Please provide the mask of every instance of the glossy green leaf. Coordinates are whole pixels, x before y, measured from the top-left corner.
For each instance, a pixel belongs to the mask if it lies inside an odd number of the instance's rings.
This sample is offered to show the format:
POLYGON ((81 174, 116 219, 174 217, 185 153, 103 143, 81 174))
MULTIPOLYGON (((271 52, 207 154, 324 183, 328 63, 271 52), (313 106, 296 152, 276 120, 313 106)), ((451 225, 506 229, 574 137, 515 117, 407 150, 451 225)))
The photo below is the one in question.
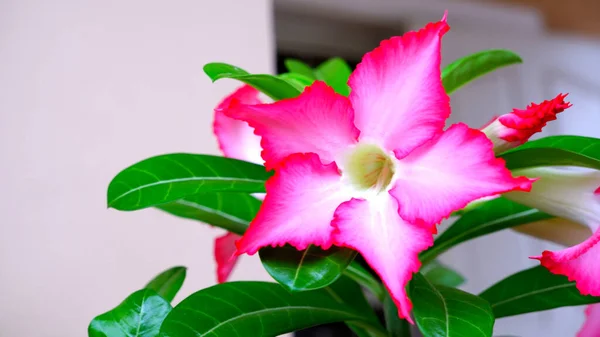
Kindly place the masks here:
POLYGON ((317 289, 327 286, 337 280, 345 269, 356 256, 356 252, 348 248, 332 247, 328 250, 324 250, 316 246, 309 246, 307 249, 300 251, 289 245, 281 247, 266 247, 261 249, 259 253, 263 266, 272 277, 290 291, 303 291, 317 289))
POLYGON ((285 73, 278 76, 278 77, 285 80, 286 81, 291 84, 300 91, 304 91, 305 87, 310 85, 315 81, 312 79, 299 74, 293 73, 285 73))
POLYGON ((257 89, 275 100, 297 97, 301 92, 286 81, 275 76, 266 74, 251 74, 240 68, 224 63, 208 63, 203 68, 205 73, 210 77, 213 82, 223 78, 235 79, 245 83, 257 89))
POLYGON ((447 93, 450 94, 462 86, 479 77, 496 69, 517 63, 522 63, 522 59, 515 53, 507 50, 486 50, 469 55, 459 59, 453 62, 444 68, 442 72, 442 79, 443 85, 447 93))
POLYGON ((108 206, 120 210, 135 210, 167 203, 204 192, 265 192, 264 183, 270 175, 262 166, 234 159, 216 156, 180 153, 176 153, 152 157, 137 163, 125 169, 115 176, 109 185, 107 194, 108 206))
POLYGON ((499 156, 506 161, 506 165, 510 170, 541 166, 577 166, 598 169, 600 169, 600 139, 596 138, 577 136, 552 136, 528 142, 518 147, 505 152, 499 156))
POLYGON ((596 303, 600 302, 600 297, 584 296, 577 290, 575 282, 570 282, 567 277, 550 273, 544 266, 537 266, 514 274, 500 281, 480 294, 480 296, 489 302, 496 317, 498 318, 568 306, 575 306, 596 303))
POLYGON ((331 58, 318 66, 314 72, 316 78, 323 81, 333 88, 338 93, 345 96, 349 96, 350 89, 347 83, 352 71, 348 64, 342 58, 331 58))
POLYGON ((230 282, 217 285, 198 291, 187 298, 174 308, 164 321, 160 331, 162 336, 169 337, 232 336, 245 336, 250 333, 256 337, 271 337, 321 324, 344 321, 351 321, 355 324, 366 327, 372 326, 369 320, 360 312, 348 305, 340 303, 324 289, 299 293, 290 293, 278 284, 261 282, 230 282))
POLYGON ((295 59, 287 59, 283 62, 286 68, 290 73, 294 73, 302 75, 307 78, 314 80, 316 79, 312 67, 311 67, 307 64, 299 60, 295 59))
POLYGON ((220 227, 237 234, 243 234, 256 215, 261 205, 261 201, 248 194, 242 193, 214 192, 212 193, 204 193, 187 197, 168 203, 156 206, 158 208, 173 215, 202 222, 214 226, 220 227))
POLYGON ((495 320, 489 302, 475 295, 453 288, 433 284, 420 274, 415 274, 410 284, 410 294, 414 305, 413 312, 416 323, 424 337, 455 337, 472 336, 491 337, 495 320))
POLYGON ((169 269, 163 272, 158 275, 145 286, 146 289, 152 289, 159 295, 169 302, 173 300, 175 296, 182 286, 186 276, 186 268, 181 266, 177 266, 169 269))
POLYGON ((362 313, 363 319, 369 322, 370 327, 365 327, 364 325, 347 322, 348 327, 359 337, 375 337, 384 334, 384 328, 380 325, 379 320, 373 309, 366 299, 360 286, 350 278, 346 276, 342 276, 334 283, 322 289, 328 292, 331 297, 339 303, 345 304, 362 313))
POLYGON ((449 287, 457 287, 461 285, 465 282, 465 278, 460 274, 454 270, 443 264, 438 261, 434 260, 427 264, 422 267, 420 271, 430 282, 437 285, 441 285, 449 287))
POLYGON ((535 209, 530 208, 501 197, 483 203, 479 206, 471 210, 466 212, 453 224, 435 240, 434 246, 421 254, 420 258, 423 263, 427 263, 448 249, 468 240, 508 228, 544 219, 552 218, 551 216, 535 209))
POLYGON ((159 330, 163 321, 172 308, 168 302, 151 289, 142 289, 132 294, 128 297, 119 305, 115 308, 93 319, 88 328, 88 333, 89 337, 153 337, 158 336, 159 330))
POLYGON ((398 314, 398 310, 396 306, 391 298, 388 294, 385 298, 383 304, 385 322, 389 337, 411 337, 411 331, 410 324, 407 320, 399 318, 398 314))
POLYGON ((383 301, 386 295, 386 292, 381 282, 380 282, 368 271, 355 261, 354 261, 348 265, 344 272, 344 274, 352 279, 359 284, 367 289, 381 301, 383 301))

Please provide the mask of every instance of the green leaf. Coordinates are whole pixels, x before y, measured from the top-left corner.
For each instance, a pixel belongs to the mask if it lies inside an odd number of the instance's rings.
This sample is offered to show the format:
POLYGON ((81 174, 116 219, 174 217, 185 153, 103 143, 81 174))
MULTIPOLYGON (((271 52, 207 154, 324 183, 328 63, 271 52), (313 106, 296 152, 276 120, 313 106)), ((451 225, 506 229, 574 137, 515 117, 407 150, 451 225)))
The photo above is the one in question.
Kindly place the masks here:
POLYGON ((347 322, 348 327, 359 337, 372 337, 381 335, 385 335, 384 329, 380 324, 379 320, 371 306, 366 299, 359 285, 350 278, 346 276, 342 276, 334 283, 324 288, 335 301, 349 306, 362 313, 363 319, 369 321, 372 327, 370 328, 366 328, 357 323, 347 322))
POLYGON ((450 94, 462 86, 479 77, 496 69, 517 63, 522 63, 522 59, 515 53, 507 50, 485 50, 459 59, 453 62, 444 68, 442 72, 442 82, 447 94, 450 94))
POLYGON ((310 85, 314 82, 314 80, 299 74, 293 73, 285 73, 278 76, 279 78, 283 79, 294 86, 297 89, 302 92, 305 88, 306 87, 310 85))
POLYGON ((292 85, 285 81, 272 75, 264 74, 251 74, 240 68, 224 63, 208 63, 203 68, 205 73, 210 77, 213 82, 223 78, 235 79, 245 83, 257 89, 275 100, 297 97, 301 92, 292 85))
POLYGON ((506 166, 512 170, 540 166, 577 166, 598 169, 600 169, 600 139, 596 138, 577 136, 552 136, 528 142, 518 147, 505 152, 500 155, 506 162, 506 166))
POLYGON ((249 333, 257 337, 271 337, 321 324, 343 321, 350 321, 357 325, 370 327, 371 323, 363 314, 350 306, 338 302, 325 289, 299 293, 290 293, 278 284, 261 282, 230 282, 217 285, 198 291, 187 298, 174 308, 164 321, 160 331, 163 336, 178 337, 223 336, 245 336, 249 333))
POLYGON ((115 308, 93 319, 88 328, 88 333, 89 337, 153 337, 157 336, 161 325, 163 321, 172 308, 168 302, 151 289, 142 289, 132 294, 115 308))
POLYGON ((416 323, 424 337, 452 337, 473 336, 492 337, 494 318, 490 304, 485 300, 475 295, 453 288, 433 284, 420 274, 415 274, 410 284, 410 293, 414 306, 413 311, 416 323))
POLYGON ((381 283, 369 272, 359 264, 355 261, 353 261, 347 267, 344 272, 344 274, 352 279, 359 284, 367 289, 381 301, 383 301, 386 295, 386 292, 381 283))
POLYGON ((175 296, 180 289, 185 279, 186 275, 186 268, 181 266, 177 266, 169 269, 165 271, 158 275, 145 286, 146 289, 152 289, 159 295, 169 302, 173 300, 175 296))
POLYGON ((331 58, 318 66, 315 70, 315 75, 317 79, 323 81, 334 89, 339 94, 346 96, 350 94, 350 89, 347 83, 352 71, 348 64, 342 58, 331 58))
POLYGON ((399 318, 398 313, 398 309, 391 298, 388 293, 383 301, 384 316, 389 337, 411 337, 411 333, 410 324, 407 320, 399 318))
POLYGON ((175 201, 193 195, 206 192, 265 192, 264 183, 270 175, 262 166, 234 159, 208 155, 176 153, 152 157, 137 163, 125 169, 115 176, 109 185, 107 194, 108 206, 120 210, 136 210, 175 201))
POLYGON ((467 212, 453 224, 435 240, 434 246, 421 254, 420 259, 424 264, 429 262, 450 248, 468 240, 508 228, 540 220, 551 218, 552 216, 520 204, 516 203, 501 197, 483 203, 479 206, 467 212))
POLYGON ((353 260, 356 256, 356 252, 348 248, 332 247, 328 250, 324 250, 316 246, 311 245, 307 249, 300 251, 289 245, 275 248, 269 247, 262 248, 259 253, 263 266, 272 277, 290 291, 303 291, 317 289, 327 286, 337 280, 346 268, 353 260))
POLYGON ((422 267, 420 271, 430 282, 437 285, 441 285, 449 287, 457 287, 463 284, 465 281, 464 277, 460 274, 452 269, 444 265, 438 261, 434 260, 427 264, 422 267))
POLYGON ((214 192, 212 193, 204 193, 187 197, 168 203, 156 206, 158 208, 173 215, 189 219, 200 221, 204 223, 223 228, 231 232, 242 235, 256 215, 261 204, 259 200, 249 194, 243 193, 214 192))
POLYGON ((550 273, 544 266, 537 266, 514 274, 500 281, 480 294, 480 296, 489 302, 496 317, 498 318, 568 306, 575 306, 596 303, 600 302, 600 297, 584 296, 577 290, 575 282, 570 282, 567 277, 550 273))
POLYGON ((285 59, 284 64, 287 69, 290 73, 294 73, 302 75, 307 78, 314 80, 316 79, 312 67, 311 67, 307 64, 299 60, 295 59, 285 59))

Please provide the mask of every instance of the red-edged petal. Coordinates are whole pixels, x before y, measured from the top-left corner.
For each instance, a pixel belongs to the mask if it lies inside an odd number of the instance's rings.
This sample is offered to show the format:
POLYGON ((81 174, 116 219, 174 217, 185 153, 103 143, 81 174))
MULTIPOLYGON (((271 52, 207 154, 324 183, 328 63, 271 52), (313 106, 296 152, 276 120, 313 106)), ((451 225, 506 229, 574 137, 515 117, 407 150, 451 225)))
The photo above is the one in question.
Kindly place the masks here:
POLYGON ((529 190, 532 182, 526 177, 513 178, 502 159, 496 158, 492 150, 492 144, 484 134, 463 124, 455 124, 439 136, 429 141, 399 161, 396 174, 398 178, 390 192, 398 201, 400 206, 399 215, 408 222, 423 222, 429 226, 434 226, 454 211, 465 207, 469 202, 484 197, 515 190, 529 190))
POLYGON ((361 132, 361 139, 378 144, 396 152, 397 157, 402 157, 418 146, 442 131, 446 120, 450 114, 449 98, 442 85, 440 72, 441 48, 441 38, 449 29, 444 16, 441 22, 427 24, 425 28, 417 32, 410 32, 400 37, 394 37, 381 43, 379 47, 366 54, 349 79, 349 85, 352 89, 350 97, 355 113, 355 125, 361 132))
POLYGON ((569 248, 557 252, 543 251, 542 256, 532 257, 532 258, 540 260, 541 264, 555 274, 563 275, 567 276, 570 281, 575 281, 579 291, 584 295, 600 296, 600 244, 597 243, 600 241, 600 228, 590 238, 579 244, 569 248))
POLYGON ((229 232, 215 239, 214 254, 217 267, 217 279, 218 283, 222 283, 226 282, 238 260, 238 256, 235 254, 236 250, 235 243, 241 237, 237 234, 229 232))
POLYGON ((335 162, 324 166, 317 155, 311 154, 294 154, 286 158, 277 169, 274 176, 269 179, 266 184, 267 194, 257 215, 242 238, 237 243, 237 254, 247 253, 252 255, 260 248, 266 246, 282 246, 287 243, 301 250, 312 244, 328 249, 331 245, 331 222, 336 208, 343 202, 349 199, 347 192, 342 189, 341 178, 335 162))
POLYGON ((586 315, 586 321, 577 335, 577 337, 600 337, 600 304, 594 304, 588 306, 585 311, 586 315))
POLYGON ((313 153, 318 154, 323 163, 331 163, 340 154, 343 149, 356 142, 359 132, 353 124, 354 114, 351 106, 347 98, 336 93, 333 89, 322 82, 317 81, 309 87, 297 98, 282 100, 271 104, 253 105, 237 104, 224 112, 229 116, 244 121, 255 128, 255 133, 262 137, 261 145, 263 149, 262 156, 265 161, 265 165, 269 170, 273 168, 291 153, 313 153))
POLYGON ((216 136, 220 148, 224 155, 228 157, 253 162, 259 164, 264 163, 260 156, 261 150, 260 141, 260 137, 254 134, 254 129, 249 126, 246 122, 236 120, 226 116, 226 112, 234 101, 238 104, 260 104, 261 102, 258 97, 259 93, 257 90, 247 85, 241 87, 223 100, 216 108, 214 114, 213 130, 216 136))
POLYGON ((349 247, 359 251, 371 267, 381 278, 398 308, 400 317, 412 321, 410 315, 412 305, 405 291, 405 287, 412 277, 412 274, 418 271, 421 264, 418 259, 418 253, 433 245, 433 236, 429 229, 403 221, 398 214, 398 204, 394 198, 385 192, 368 201, 361 199, 353 199, 342 204, 335 212, 333 237, 335 245, 349 247))

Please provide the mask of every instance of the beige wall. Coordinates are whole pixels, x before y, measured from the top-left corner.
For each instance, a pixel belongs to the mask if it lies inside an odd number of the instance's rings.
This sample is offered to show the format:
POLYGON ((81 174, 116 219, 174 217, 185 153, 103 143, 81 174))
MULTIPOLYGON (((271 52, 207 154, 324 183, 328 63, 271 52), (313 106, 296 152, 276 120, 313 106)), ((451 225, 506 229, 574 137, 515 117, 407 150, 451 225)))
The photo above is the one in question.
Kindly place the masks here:
MULTIPOLYGON (((211 239, 220 231, 199 224, 170 217, 152 210, 125 213, 105 209, 105 193, 108 182, 122 168, 145 157, 162 153, 179 151, 216 153, 216 144, 211 131, 211 109, 224 94, 237 84, 230 82, 211 84, 202 71, 203 64, 212 61, 225 61, 256 71, 269 71, 272 63, 271 9, 269 0, 180 0, 174 1, 120 0, 2 0, 0 4, 0 137, 2 186, 0 208, 2 218, 0 228, 0 336, 84 336, 91 317, 115 305, 161 270, 174 265, 189 266, 188 278, 183 290, 185 294, 214 283, 211 239)), ((257 258, 246 259, 234 278, 265 278, 257 258)))

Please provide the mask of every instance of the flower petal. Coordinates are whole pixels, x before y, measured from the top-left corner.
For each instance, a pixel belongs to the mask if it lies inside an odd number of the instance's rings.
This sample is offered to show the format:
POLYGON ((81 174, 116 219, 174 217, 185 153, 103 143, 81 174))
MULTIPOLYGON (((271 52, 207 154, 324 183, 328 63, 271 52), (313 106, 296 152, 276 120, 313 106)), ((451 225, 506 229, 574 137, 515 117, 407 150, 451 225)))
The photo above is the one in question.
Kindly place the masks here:
POLYGON ((556 252, 544 251, 541 256, 531 258, 540 260, 541 264, 555 274, 564 275, 568 277, 570 281, 575 281, 579 291, 584 295, 600 296, 600 244, 597 243, 600 241, 600 228, 590 238, 579 244, 569 248, 556 252))
POLYGON ((273 176, 267 181, 266 186, 267 193, 260 210, 241 240, 237 242, 237 254, 247 253, 252 255, 260 248, 266 246, 282 246, 288 243, 300 250, 304 249, 309 245, 313 244, 326 249, 331 246, 331 222, 336 208, 343 202, 349 199, 347 191, 343 190, 339 172, 335 162, 324 166, 317 155, 311 153, 307 154, 294 154, 286 158, 280 165, 273 176))
POLYGON ((371 267, 380 277, 386 286, 399 310, 399 317, 404 318, 412 322, 410 315, 412 305, 405 291, 405 287, 412 277, 412 274, 418 271, 421 264, 418 259, 418 253, 433 245, 433 235, 427 228, 409 223, 401 219, 398 213, 398 202, 387 193, 383 193, 368 201, 361 199, 353 199, 342 204, 335 212, 333 237, 335 245, 348 247, 359 251, 371 267))
POLYGON ((495 158, 491 143, 484 134, 463 124, 455 124, 439 136, 427 142, 404 158, 400 160, 395 175, 399 177, 390 193, 398 200, 400 207, 400 216, 408 222, 423 222, 429 226, 434 226, 454 211, 465 207, 469 202, 480 198, 514 190, 529 190, 532 182, 526 177, 513 178, 502 159, 495 158))
POLYGON ((217 266, 217 279, 218 283, 222 283, 226 282, 238 260, 238 256, 234 254, 236 251, 235 242, 241 237, 234 233, 229 232, 215 239, 214 252, 215 259, 217 266))
POLYGON ((220 148, 224 155, 228 157, 247 161, 259 164, 263 163, 261 156, 260 137, 254 134, 254 130, 246 122, 240 121, 227 117, 225 113, 233 101, 244 104, 260 104, 261 102, 258 97, 259 93, 257 90, 247 85, 241 87, 223 100, 216 108, 214 114, 213 130, 216 136, 220 148))
POLYGON ((586 315, 586 321, 577 335, 577 337, 596 337, 600 336, 600 304, 594 304, 588 306, 585 311, 586 315))
POLYGON ((397 157, 402 157, 418 146, 442 131, 446 120, 450 114, 449 98, 442 87, 440 68, 441 52, 441 38, 449 29, 444 16, 440 22, 428 24, 425 28, 417 32, 410 32, 400 37, 394 37, 381 43, 379 47, 366 54, 349 79, 349 85, 352 89, 350 97, 355 113, 355 124, 361 132, 361 138, 370 142, 375 142, 389 150, 395 150, 397 157))
POLYGON ((294 153, 316 153, 324 163, 330 163, 348 146, 356 142, 359 132, 353 124, 354 114, 351 106, 347 98, 335 93, 333 89, 322 82, 317 81, 309 87, 297 98, 282 100, 271 104, 253 105, 238 104, 225 111, 228 116, 245 121, 256 130, 256 134, 262 137, 261 145, 263 149, 262 156, 268 170, 274 168, 287 156, 294 153))

